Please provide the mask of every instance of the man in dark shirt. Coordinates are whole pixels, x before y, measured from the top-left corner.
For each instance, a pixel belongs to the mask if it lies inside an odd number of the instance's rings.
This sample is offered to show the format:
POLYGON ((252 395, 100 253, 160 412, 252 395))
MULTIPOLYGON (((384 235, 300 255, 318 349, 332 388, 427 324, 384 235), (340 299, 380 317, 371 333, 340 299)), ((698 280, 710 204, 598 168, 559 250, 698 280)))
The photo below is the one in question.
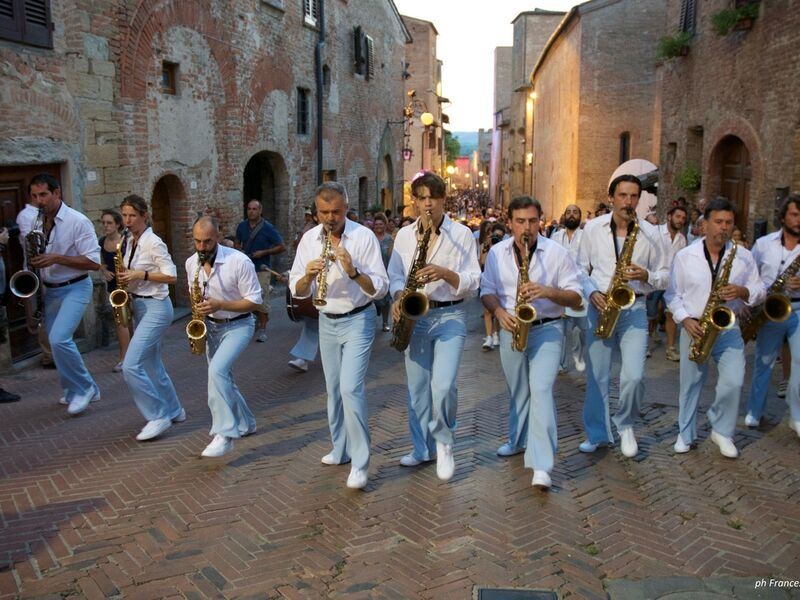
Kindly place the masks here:
POLYGON ((266 342, 266 326, 269 319, 271 287, 270 282, 272 273, 270 269, 271 256, 285 252, 285 246, 282 238, 273 225, 262 218, 262 203, 256 199, 251 199, 247 205, 247 218, 238 225, 236 233, 236 248, 242 251, 253 261, 262 289, 262 306, 256 314, 256 327, 255 331, 256 341, 261 342, 266 342))

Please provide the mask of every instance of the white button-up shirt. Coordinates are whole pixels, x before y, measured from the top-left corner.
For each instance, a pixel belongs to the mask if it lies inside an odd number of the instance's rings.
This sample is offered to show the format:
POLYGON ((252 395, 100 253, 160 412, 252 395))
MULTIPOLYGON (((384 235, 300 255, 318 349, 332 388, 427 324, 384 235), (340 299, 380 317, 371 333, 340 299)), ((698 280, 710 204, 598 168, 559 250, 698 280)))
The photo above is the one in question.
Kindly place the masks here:
MULTIPOLYGON (((762 282, 768 289, 775 281, 779 275, 783 273, 800 254, 800 243, 790 252, 782 245, 782 229, 761 237, 756 241, 752 250, 753 257, 757 264, 762 282)), ((784 290, 792 298, 800 298, 800 291, 791 292, 784 290)))
POLYGON ((553 233, 550 239, 558 243, 569 250, 573 259, 577 262, 578 256, 578 251, 583 233, 583 229, 579 226, 575 231, 571 240, 567 234, 568 229, 564 228, 558 230, 553 233))
POLYGON ((668 264, 671 265, 675 255, 682 249, 687 246, 687 240, 683 233, 679 231, 675 234, 674 238, 671 236, 668 223, 663 223, 665 224, 658 225, 657 228, 661 236, 667 256, 668 264))
MULTIPOLYGON (((480 283, 481 272, 479 262, 475 250, 475 241, 471 231, 465 226, 454 221, 445 215, 441 224, 439 234, 428 252, 426 263, 444 267, 456 273, 459 279, 459 286, 454 290, 444 279, 425 284, 423 290, 430 300, 442 302, 459 300, 474 294, 480 283)), ((388 268, 391 295, 405 288, 407 276, 417 247, 417 235, 419 220, 402 228, 397 234, 388 268)))
MULTIPOLYGON (((338 261, 331 262, 327 274, 327 286, 326 305, 319 307, 320 312, 339 315, 347 313, 385 295, 388 288, 388 277, 383 262, 379 242, 372 231, 356 222, 347 218, 340 242, 351 256, 353 266, 362 274, 370 278, 375 290, 373 295, 366 294, 356 280, 350 278, 338 261)), ((304 234, 298 246, 290 274, 290 290, 295 297, 304 298, 316 293, 316 277, 312 280, 309 293, 304 296, 297 296, 297 283, 305 274, 307 264, 313 260, 320 258, 325 237, 323 225, 319 224, 304 234)))
MULTIPOLYGON (((53 254, 69 256, 84 256, 99 264, 100 260, 100 249, 98 239, 91 221, 83 214, 69 207, 63 200, 54 220, 46 247, 46 254, 53 254)), ((87 273, 87 269, 77 269, 58 264, 40 270, 42 281, 48 283, 62 283, 87 273)))
MULTIPOLYGON (((141 271, 156 272, 175 277, 177 273, 177 269, 168 251, 166 244, 153 232, 151 228, 147 227, 136 243, 135 253, 133 246, 133 235, 128 235, 127 246, 123 259, 123 265, 126 270, 141 271)), ((128 283, 128 291, 136 295, 153 297, 162 300, 169 295, 168 284, 141 280, 135 280, 128 283)))
MULTIPOLYGON (((198 281, 205 300, 210 298, 227 301, 247 300, 255 304, 261 304, 262 300, 261 287, 259 283, 253 262, 243 253, 237 250, 218 244, 216 257, 211 272, 207 276, 204 269, 200 268, 198 281)), ((198 267, 198 256, 195 252, 187 259, 185 264, 190 294, 198 267)), ((211 318, 222 319, 228 319, 240 316, 239 312, 220 310, 211 314, 211 318)))
POLYGON ((16 220, 17 225, 20 230, 20 234, 21 242, 24 238, 32 229, 39 212, 39 209, 28 202, 23 210, 18 213, 16 220))
MULTIPOLYGON (((584 229, 578 253, 578 263, 583 272, 584 295, 587 299, 595 291, 606 293, 617 264, 613 234, 610 225, 612 214, 609 213, 588 221, 584 229)), ((634 281, 627 282, 637 294, 646 294, 652 291, 666 288, 669 278, 669 267, 664 247, 656 227, 645 221, 639 219, 639 229, 633 251, 631 262, 647 270, 648 274, 648 282, 634 281)), ((623 247, 623 241, 626 231, 623 229, 616 232, 619 238, 617 244, 620 254, 623 247)))
MULTIPOLYGON (((699 319, 702 315, 710 294, 712 285, 712 273, 704 252, 705 242, 691 244, 677 253, 673 262, 669 285, 665 293, 668 311, 672 313, 674 319, 678 324, 687 318, 699 319)), ((753 306, 761 303, 765 297, 765 289, 759 277, 755 261, 751 253, 740 244, 737 248, 728 283, 745 287, 749 290, 749 298, 745 305, 753 306)), ((737 315, 745 304, 740 298, 726 303, 737 315)), ((731 246, 729 241, 719 267, 718 276, 720 276, 728 260, 731 246)))
MULTIPOLYGON (((529 263, 528 276, 531 282, 581 294, 581 286, 578 268, 567 249, 550 239, 538 234, 537 245, 529 263)), ((503 309, 513 315, 515 311, 519 272, 519 267, 515 258, 513 237, 495 245, 489 251, 481 281, 481 296, 492 295, 497 297, 503 309)), ((560 317, 564 311, 564 307, 555 303, 548 299, 536 299, 531 303, 537 311, 536 319, 560 317)))

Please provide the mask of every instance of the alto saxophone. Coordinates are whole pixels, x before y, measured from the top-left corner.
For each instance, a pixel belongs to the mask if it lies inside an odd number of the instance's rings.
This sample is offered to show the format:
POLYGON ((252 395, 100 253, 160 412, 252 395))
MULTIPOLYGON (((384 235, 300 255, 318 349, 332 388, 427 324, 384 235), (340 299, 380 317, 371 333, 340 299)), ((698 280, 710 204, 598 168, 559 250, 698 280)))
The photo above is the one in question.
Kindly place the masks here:
POLYGON ((190 295, 192 318, 186 325, 186 333, 189 340, 191 352, 198 355, 204 354, 206 349, 207 327, 203 315, 199 313, 198 306, 204 299, 199 283, 199 275, 205 261, 205 253, 198 252, 198 265, 194 277, 190 295))
POLYGON ((619 255, 614 273, 606 293, 606 307, 598 316, 598 322, 594 335, 599 338, 606 339, 612 335, 618 320, 621 311, 630 308, 635 301, 635 293, 632 287, 623 281, 623 271, 630 265, 639 227, 638 221, 634 220, 633 226, 627 233, 622 249, 619 255))
MULTIPOLYGON (((14 295, 23 300, 25 312, 27 329, 32 334, 36 334, 43 318, 44 304, 42 293, 42 287, 38 269, 31 267, 30 270, 25 269, 18 271, 12 275, 9 281, 9 289, 14 295)), ((44 210, 40 208, 31 230, 25 237, 24 253, 27 261, 46 252, 47 241, 43 231, 44 227, 44 210)))
POLYGON ((689 350, 689 359, 699 364, 703 364, 709 356, 718 335, 721 331, 731 329, 735 324, 736 317, 732 310, 726 305, 720 296, 721 287, 727 286, 737 248, 736 240, 732 240, 732 246, 721 273, 714 282, 702 315, 699 321, 701 332, 699 337, 692 340, 689 350))
POLYGON ((791 316, 792 310, 791 300, 785 294, 785 283, 800 270, 800 254, 778 277, 767 291, 767 296, 765 300, 748 319, 742 319, 741 331, 742 337, 745 343, 755 339, 759 328, 768 321, 776 322, 783 322, 791 316))
POLYGON ((528 273, 529 265, 529 237, 526 233, 522 238, 524 250, 519 269, 515 311, 516 323, 512 335, 512 350, 520 352, 524 352, 527 346, 530 325, 536 318, 537 314, 535 308, 529 303, 522 300, 522 286, 530 281, 528 273))
POLYGON ((325 306, 327 303, 326 299, 327 293, 327 277, 331 262, 335 259, 332 250, 332 229, 323 225, 325 233, 320 259, 324 261, 323 269, 317 274, 316 278, 317 288, 313 300, 314 306, 325 306))
MULTIPOLYGON (((132 320, 131 304, 127 288, 127 283, 122 283, 117 276, 117 287, 109 296, 109 301, 111 305, 116 326, 129 327, 132 320)), ((128 228, 125 228, 117 245, 114 259, 115 273, 118 275, 124 271, 123 257, 124 253, 123 244, 127 245, 128 228)))
POLYGON ((425 230, 417 244, 407 278, 405 287, 401 297, 399 306, 401 315, 393 324, 392 335, 390 346, 402 352, 408 347, 413 331, 414 323, 427 313, 429 306, 428 296, 419 290, 421 286, 417 280, 417 273, 426 263, 431 234, 433 229, 431 212, 427 210, 425 230))

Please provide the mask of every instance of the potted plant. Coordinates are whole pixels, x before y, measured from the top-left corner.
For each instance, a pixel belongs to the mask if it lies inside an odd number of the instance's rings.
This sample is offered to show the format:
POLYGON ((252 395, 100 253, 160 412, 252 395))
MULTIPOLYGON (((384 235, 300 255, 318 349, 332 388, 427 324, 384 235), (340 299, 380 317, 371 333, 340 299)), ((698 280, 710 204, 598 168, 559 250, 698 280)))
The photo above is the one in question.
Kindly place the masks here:
POLYGON ((712 25, 715 32, 721 36, 725 36, 733 30, 747 30, 751 28, 755 19, 759 13, 759 4, 756 2, 750 2, 733 8, 729 8, 718 12, 712 16, 712 25))
POLYGON ((689 51, 689 42, 692 36, 691 32, 686 31, 677 33, 673 36, 665 36, 660 39, 657 54, 657 59, 661 61, 666 61, 681 56, 686 56, 689 51))
POLYGON ((674 176, 674 184, 679 188, 687 192, 695 192, 699 190, 701 185, 701 173, 699 168, 696 165, 688 164, 674 176))

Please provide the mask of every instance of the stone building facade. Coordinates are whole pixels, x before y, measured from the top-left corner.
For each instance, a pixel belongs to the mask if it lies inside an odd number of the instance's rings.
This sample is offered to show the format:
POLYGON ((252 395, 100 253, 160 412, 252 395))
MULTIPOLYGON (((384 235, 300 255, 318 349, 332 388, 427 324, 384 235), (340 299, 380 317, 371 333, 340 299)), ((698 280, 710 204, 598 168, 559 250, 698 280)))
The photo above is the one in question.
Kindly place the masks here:
POLYGON ((497 206, 502 206, 508 202, 509 190, 509 181, 508 160, 504 153, 504 149, 508 143, 511 107, 511 80, 513 47, 495 47, 494 56, 494 114, 491 143, 490 170, 490 184, 489 188, 490 204, 497 206))
POLYGON ((711 25, 714 15, 737 4, 732 0, 710 0, 695 4, 680 0, 670 0, 667 4, 666 25, 669 35, 685 29, 693 33, 687 54, 665 62, 660 68, 663 102, 660 197, 672 198, 683 195, 692 203, 721 194, 733 200, 737 207, 737 223, 751 241, 757 221, 763 220, 771 231, 774 227, 774 210, 788 193, 800 190, 800 98, 796 90, 800 75, 800 53, 797 49, 800 12, 797 2, 786 0, 758 3, 758 15, 752 21, 739 24, 725 35, 718 34, 711 25), (697 169, 701 175, 700 186, 695 190, 686 185, 686 169, 697 169))
MULTIPOLYGON (((153 228, 167 243, 180 272, 175 298, 179 305, 187 302, 186 279, 181 266, 192 250, 190 227, 197 214, 214 214, 220 219, 224 233, 230 235, 244 215, 244 202, 253 197, 263 200, 265 214, 291 242, 319 179, 337 179, 346 185, 353 205, 363 207, 402 196, 402 132, 393 126, 405 103, 403 83, 405 52, 410 36, 392 0, 197 0, 142 0, 135 2, 75 0, 37 0, 24 6, 41 5, 53 30, 49 40, 26 40, 3 33, 0 38, 0 181, 4 221, 12 220, 25 203, 27 183, 33 174, 46 169, 60 178, 67 202, 96 221, 102 209, 118 205, 125 195, 136 192, 150 202, 153 228), (315 58, 323 21, 325 36, 318 79, 315 58), (319 164, 317 125, 321 119, 321 170, 319 164), (317 107, 317 81, 321 88, 321 114, 317 107)), ((19 267, 19 251, 13 248, 7 258, 11 271, 19 267)), ((22 33, 38 15, 19 15, 22 33)), ((11 311, 12 327, 18 327, 19 315, 11 311)), ((23 354, 11 347, 14 359, 23 354)))
POLYGON ((660 105, 656 75, 656 49, 664 28, 665 6, 663 0, 591 0, 571 9, 563 19, 538 58, 530 76, 533 92, 532 170, 533 195, 541 201, 545 215, 557 217, 568 203, 576 203, 585 211, 593 211, 597 203, 606 199, 609 177, 616 167, 630 158, 643 158, 657 164, 660 147, 660 105))

